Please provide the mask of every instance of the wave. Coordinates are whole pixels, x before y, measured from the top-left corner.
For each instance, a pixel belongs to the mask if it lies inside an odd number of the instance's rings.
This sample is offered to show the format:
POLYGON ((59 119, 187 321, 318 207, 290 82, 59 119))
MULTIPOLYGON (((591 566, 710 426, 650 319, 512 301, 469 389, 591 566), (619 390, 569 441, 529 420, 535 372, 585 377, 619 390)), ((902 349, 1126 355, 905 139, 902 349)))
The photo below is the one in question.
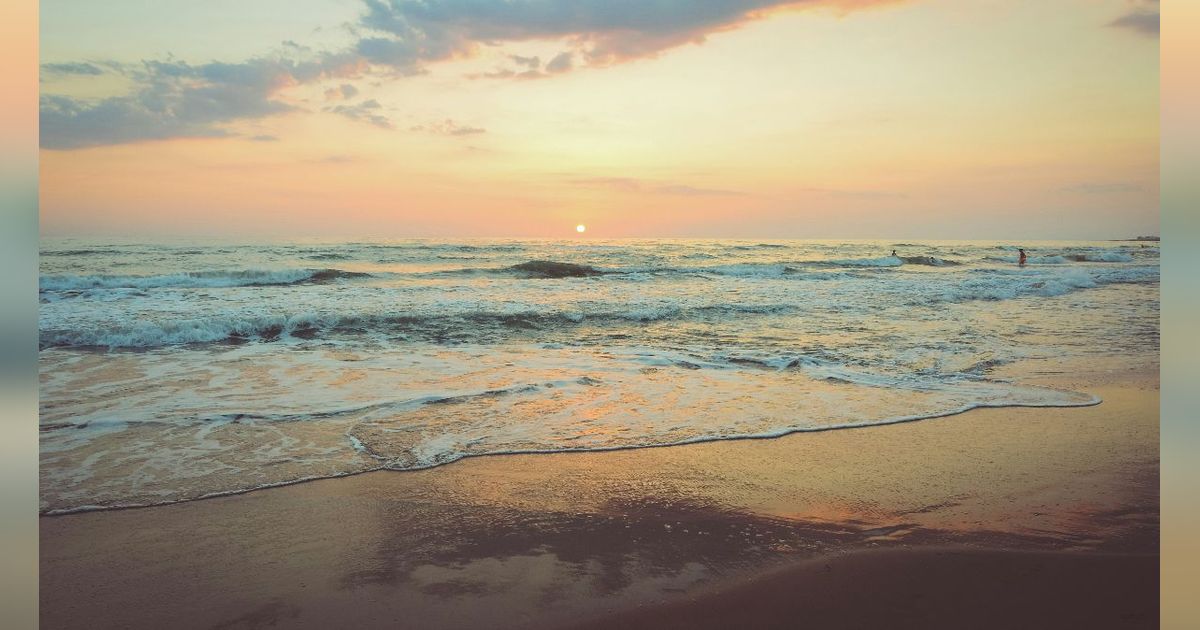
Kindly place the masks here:
MULTIPOLYGON (((1103 252, 1069 253, 1038 256, 1029 256, 1026 264, 1039 265, 1060 265, 1072 262, 1090 262, 1123 263, 1133 262, 1135 257, 1125 252, 1107 251, 1103 252)), ((1018 256, 1014 254, 1009 256, 989 256, 984 259, 994 262, 1018 263, 1018 256)))
POLYGON ((918 265, 936 267, 960 266, 962 263, 956 261, 934 257, 929 255, 913 256, 890 256, 850 259, 837 259, 825 261, 806 261, 806 265, 867 268, 885 268, 898 267, 904 265, 918 265))
POLYGON ((530 277, 543 278, 588 277, 602 275, 606 273, 588 265, 552 261, 535 260, 511 266, 507 270, 524 274, 530 277))
POLYGON ((804 273, 802 269, 785 263, 736 263, 724 265, 688 267, 660 266, 628 267, 605 267, 574 263, 541 260, 522 263, 506 267, 469 267, 420 273, 425 276, 486 275, 513 276, 536 279, 552 279, 605 276, 614 277, 656 275, 685 275, 698 276, 711 275, 752 278, 776 278, 804 273))
POLYGON ((1071 260, 1078 262, 1107 262, 1118 263, 1131 262, 1134 260, 1132 256, 1128 254, 1120 252, 1104 252, 1100 253, 1074 254, 1066 256, 1071 260))
POLYGON ((670 441, 609 445, 602 446, 500 449, 480 452, 446 451, 427 453, 424 457, 403 459, 376 457, 384 462, 383 469, 406 471, 427 469, 474 457, 620 451, 670 447, 713 442, 774 439, 800 433, 817 433, 885 426, 957 416, 976 409, 999 408, 1074 408, 1095 406, 1102 402, 1101 397, 1091 394, 1031 386, 1021 386, 1024 390, 1044 392, 1042 399, 996 401, 978 400, 947 409, 925 413, 893 416, 877 419, 816 426, 784 426, 777 429, 739 434, 733 433, 708 434, 670 441))
MULTIPOLYGON (((74 249, 70 250, 57 250, 41 251, 40 256, 77 256, 100 255, 114 253, 113 250, 99 249, 74 249)), ((118 249, 115 253, 120 253, 118 249)))
POLYGON ((448 243, 418 243, 347 243, 342 246, 356 249, 383 252, 403 252, 407 251, 426 252, 463 252, 467 253, 484 252, 517 252, 527 250, 527 245, 518 243, 512 243, 477 245, 448 243))
POLYGON ((312 316, 277 316, 279 317, 193 319, 162 322, 140 322, 132 325, 115 327, 109 329, 91 328, 84 330, 48 330, 41 333, 39 343, 42 348, 63 347, 149 348, 178 345, 247 341, 271 341, 283 338, 311 338, 329 323, 321 318, 312 316))
POLYGON ((1023 275, 1022 271, 979 270, 977 277, 936 290, 910 300, 909 304, 925 304, 929 303, 1006 300, 1032 296, 1053 297, 1110 284, 1144 284, 1158 281, 1157 269, 1128 269, 1092 274, 1078 267, 1047 275, 1023 275))
MULTIPOLYGON (((795 303, 748 304, 732 303, 689 305, 668 303, 590 311, 580 310, 540 311, 536 309, 435 314, 311 314, 264 316, 237 316, 155 322, 146 321, 128 325, 92 325, 85 328, 58 329, 47 327, 41 331, 39 344, 42 349, 57 347, 126 349, 140 349, 182 345, 287 341, 342 336, 382 335, 444 343, 492 343, 514 335, 562 333, 580 325, 616 325, 670 321, 720 321, 752 315, 786 315, 803 309, 802 297, 795 303)), ((1157 282, 1157 274, 1150 270, 1092 275, 1080 269, 1041 277, 991 271, 953 284, 911 287, 906 304, 916 305, 1007 300, 1033 296, 1052 297, 1108 284, 1157 282)))
POLYGON ((444 343, 472 341, 485 342, 494 341, 502 335, 533 331, 560 331, 587 323, 599 324, 718 318, 740 315, 782 314, 795 308, 789 305, 710 304, 690 307, 671 305, 637 307, 621 310, 588 312, 578 311, 541 312, 533 310, 510 312, 477 312, 437 315, 358 315, 346 316, 313 314, 229 317, 154 322, 145 321, 130 325, 95 326, 84 329, 47 329, 40 331, 40 349, 60 347, 79 348, 138 349, 201 344, 231 344, 293 340, 309 340, 328 335, 360 335, 381 334, 413 337, 444 343))
POLYGON ((959 266, 962 264, 955 261, 928 256, 907 256, 905 257, 900 257, 904 264, 920 265, 938 267, 959 266))
MULTIPOLYGON (((1068 264, 1070 261, 1065 257, 1061 255, 1048 255, 1046 256, 1028 256, 1025 264, 1034 265, 1057 265, 1068 264)), ((985 260, 993 262, 1000 262, 1016 264, 1020 261, 1018 255, 1012 255, 1010 256, 991 256, 985 257, 985 260)))
POLYGON ((702 267, 647 266, 643 267, 604 267, 575 263, 536 260, 505 267, 470 267, 421 273, 426 276, 485 275, 514 276, 533 279, 553 279, 610 276, 669 275, 673 274, 694 275, 714 275, 738 277, 779 277, 787 274, 802 273, 799 269, 783 264, 743 263, 702 267))
MULTIPOLYGON (((781 300, 767 303, 702 303, 668 300, 647 304, 569 304, 559 307, 482 304, 477 310, 394 313, 372 310, 364 312, 244 313, 193 319, 70 322, 61 327, 44 319, 40 328, 39 347, 120 348, 148 348, 194 344, 265 342, 335 336, 340 338, 379 335, 403 339, 419 339, 441 344, 494 342, 533 330, 543 335, 564 332, 581 325, 625 327, 632 322, 688 321, 693 322, 720 322, 753 315, 784 315, 805 311, 812 296, 807 291, 779 296, 781 300)), ((878 291, 897 294, 906 306, 1056 296, 1104 285, 1157 283, 1157 267, 1089 269, 1077 267, 1051 273, 1022 270, 975 270, 934 282, 909 277, 880 282, 878 291)), ((98 301, 145 295, 140 289, 101 290, 98 301)), ((794 274, 787 266, 770 272, 794 274)), ((820 277, 831 272, 819 272, 802 277, 820 277)), ((763 269, 740 270, 762 275, 763 269)), ((56 298, 62 293, 47 293, 44 297, 56 298)), ((854 303, 838 306, 855 308, 854 303)))
POLYGON ((752 245, 732 245, 730 249, 746 251, 757 249, 785 249, 789 247, 789 245, 776 243, 759 243, 752 245))
POLYGON ((173 287, 178 288, 208 288, 250 286, 276 286, 309 283, 327 283, 339 280, 372 277, 369 273, 347 271, 336 269, 290 269, 284 270, 200 271, 161 275, 135 276, 129 275, 59 275, 42 277, 39 281, 39 291, 78 291, 92 289, 141 289, 173 287))
POLYGON ((694 269, 681 269, 669 268, 664 271, 680 273, 699 273, 733 277, 758 278, 776 278, 791 274, 801 273, 799 269, 783 264, 767 264, 745 263, 714 266, 694 269))
POLYGON ((733 276, 742 277, 777 277, 799 271, 782 264, 757 264, 753 263, 707 266, 630 266, 626 268, 609 268, 584 264, 555 262, 551 260, 530 260, 530 262, 507 266, 484 268, 467 268, 425 272, 427 276, 464 275, 489 275, 512 276, 527 278, 561 278, 607 276, 668 275, 672 274, 733 276))

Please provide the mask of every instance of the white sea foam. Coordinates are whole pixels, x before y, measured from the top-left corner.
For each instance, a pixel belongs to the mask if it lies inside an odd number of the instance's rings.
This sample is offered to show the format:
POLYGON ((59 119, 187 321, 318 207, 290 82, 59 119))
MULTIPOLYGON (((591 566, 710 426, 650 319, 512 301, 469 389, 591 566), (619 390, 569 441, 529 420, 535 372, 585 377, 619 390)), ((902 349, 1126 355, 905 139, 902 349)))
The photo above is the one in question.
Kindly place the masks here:
POLYGON ((169 355, 118 355, 109 359, 110 367, 121 372, 123 396, 69 416, 62 408, 43 415, 44 510, 69 511, 88 506, 124 506, 200 498, 322 476, 334 476, 382 468, 421 469, 479 455, 643 448, 725 439, 765 438, 796 432, 844 429, 940 417, 980 406, 1076 406, 1096 403, 1091 395, 970 380, 875 374, 803 355, 706 357, 647 348, 563 349, 518 346, 484 354, 474 347, 449 351, 432 345, 346 358, 330 352, 283 356, 257 345, 218 355, 189 355, 186 364, 169 355), (193 383, 162 401, 162 382, 193 383), (130 462, 141 462, 136 479, 119 472, 130 462), (887 390, 886 405, 876 392, 887 390), (359 376, 345 379, 347 369, 359 376))

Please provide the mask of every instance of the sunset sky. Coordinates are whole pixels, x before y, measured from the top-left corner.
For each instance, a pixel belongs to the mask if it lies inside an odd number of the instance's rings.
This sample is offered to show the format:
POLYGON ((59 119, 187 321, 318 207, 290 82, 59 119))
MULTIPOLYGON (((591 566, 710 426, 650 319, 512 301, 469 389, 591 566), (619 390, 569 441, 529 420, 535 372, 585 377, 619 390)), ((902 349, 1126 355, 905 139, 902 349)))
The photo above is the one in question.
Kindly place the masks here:
POLYGON ((1147 0, 695 0, 424 0, 87 1, 45 0, 41 4, 41 230, 47 236, 407 237, 426 236, 897 238, 1112 238, 1158 233, 1158 3, 1147 0))

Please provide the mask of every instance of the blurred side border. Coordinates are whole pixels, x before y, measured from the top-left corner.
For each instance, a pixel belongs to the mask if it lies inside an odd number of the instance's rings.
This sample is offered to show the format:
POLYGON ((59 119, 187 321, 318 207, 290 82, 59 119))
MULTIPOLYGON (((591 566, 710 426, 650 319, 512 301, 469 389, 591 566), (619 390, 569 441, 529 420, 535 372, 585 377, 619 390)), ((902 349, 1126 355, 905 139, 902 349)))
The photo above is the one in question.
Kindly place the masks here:
POLYGON ((1162 246, 1161 393, 1161 592, 1163 628, 1200 628, 1200 558, 1200 385, 1200 332, 1197 328, 1200 295, 1200 153, 1200 40, 1200 0, 1163 0, 1161 4, 1160 77, 1161 84, 1160 121, 1160 182, 1162 246))
POLYGON ((38 535, 37 505, 38 489, 37 273, 38 233, 38 3, 34 0, 9 0, 0 4, 0 210, 0 300, 0 430, 0 559, 0 618, 6 628, 36 628, 38 620, 38 535))

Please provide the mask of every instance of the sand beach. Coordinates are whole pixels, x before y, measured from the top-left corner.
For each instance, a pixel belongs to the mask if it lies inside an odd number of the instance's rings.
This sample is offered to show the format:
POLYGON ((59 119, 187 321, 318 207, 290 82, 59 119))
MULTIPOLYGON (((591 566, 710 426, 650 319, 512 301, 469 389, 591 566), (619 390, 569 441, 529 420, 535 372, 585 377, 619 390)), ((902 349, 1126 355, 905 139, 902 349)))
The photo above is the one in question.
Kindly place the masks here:
POLYGON ((476 627, 964 627, 1157 627, 1158 479, 1157 371, 1144 368, 1045 377, 1046 384, 1084 388, 1105 400, 1098 406, 1060 409, 982 409, 947 418, 881 427, 617 452, 479 457, 424 471, 383 471, 158 507, 51 516, 41 518, 41 616, 47 628, 476 627))

